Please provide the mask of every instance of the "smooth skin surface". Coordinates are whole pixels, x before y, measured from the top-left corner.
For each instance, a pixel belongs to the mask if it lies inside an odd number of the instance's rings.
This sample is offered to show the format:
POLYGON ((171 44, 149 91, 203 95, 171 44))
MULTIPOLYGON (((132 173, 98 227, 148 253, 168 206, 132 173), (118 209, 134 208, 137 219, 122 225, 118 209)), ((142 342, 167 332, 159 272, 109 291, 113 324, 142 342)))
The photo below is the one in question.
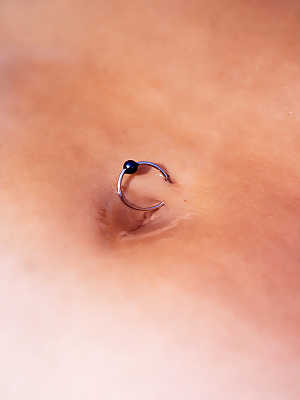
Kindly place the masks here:
POLYGON ((0 158, 0 269, 0 307, 1 399, 82 399, 141 400, 190 399, 297 400, 300 395, 300 101, 300 1, 244 1, 240 0, 156 1, 32 1, 2 0, 0 7, 0 158), (129 178, 128 196, 133 201, 149 205, 155 200, 164 200, 168 205, 153 214, 129 210, 116 196, 116 181, 126 159, 154 161, 167 168, 174 182, 169 185, 153 170, 129 178))

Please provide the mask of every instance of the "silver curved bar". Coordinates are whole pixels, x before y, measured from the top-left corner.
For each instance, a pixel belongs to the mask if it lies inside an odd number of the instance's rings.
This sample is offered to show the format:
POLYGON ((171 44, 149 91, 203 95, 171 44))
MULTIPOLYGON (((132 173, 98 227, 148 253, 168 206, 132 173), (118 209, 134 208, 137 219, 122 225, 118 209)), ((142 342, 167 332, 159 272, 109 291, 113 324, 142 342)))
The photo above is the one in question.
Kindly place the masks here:
MULTIPOLYGON (((143 211, 152 211, 161 207, 166 204, 163 202, 165 201, 161 201, 149 207, 141 207, 134 204, 129 201, 128 201, 123 192, 122 187, 122 182, 126 169, 122 169, 122 170, 119 176, 117 187, 117 192, 124 204, 133 209, 143 211)), ((136 164, 143 165, 148 165, 160 171, 164 177, 166 181, 171 182, 169 176, 166 171, 156 164, 148 161, 140 161, 136 164)))

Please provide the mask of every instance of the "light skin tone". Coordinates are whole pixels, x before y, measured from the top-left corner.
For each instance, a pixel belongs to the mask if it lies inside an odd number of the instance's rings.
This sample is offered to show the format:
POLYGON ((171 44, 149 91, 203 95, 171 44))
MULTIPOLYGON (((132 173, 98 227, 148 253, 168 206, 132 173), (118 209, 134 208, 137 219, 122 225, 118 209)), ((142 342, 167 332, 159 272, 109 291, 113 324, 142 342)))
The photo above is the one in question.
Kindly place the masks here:
POLYGON ((300 294, 300 210, 300 80, 299 25, 300 9, 297 1, 246 1, 104 2, 22 2, 4 0, 0 6, 0 119, 1 135, 0 203, 1 331, 0 335, 1 367, 0 397, 4 399, 224 399, 298 399, 300 394, 300 294), (152 214, 127 209, 116 194, 116 182, 125 159, 149 160, 166 167, 174 183, 168 185, 154 170, 132 177, 127 196, 142 205, 164 199, 166 206, 152 214))

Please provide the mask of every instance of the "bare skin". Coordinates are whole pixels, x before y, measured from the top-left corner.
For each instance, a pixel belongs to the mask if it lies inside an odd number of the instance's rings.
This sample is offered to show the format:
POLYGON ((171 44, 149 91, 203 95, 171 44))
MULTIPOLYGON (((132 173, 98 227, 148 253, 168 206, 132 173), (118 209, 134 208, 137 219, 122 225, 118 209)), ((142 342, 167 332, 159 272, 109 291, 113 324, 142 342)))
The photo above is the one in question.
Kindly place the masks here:
POLYGON ((1 362, 0 397, 4 399, 244 399, 299 399, 300 313, 299 245, 300 241, 300 103, 299 2, 295 1, 243 1, 141 2, 47 2, 20 2, 9 0, 1 2, 0 114, 1 140, 0 200, 1 332, 0 336, 1 362), (143 205, 163 198, 168 205, 152 215, 125 208, 117 197, 115 184, 123 162, 128 158, 158 162, 167 168, 175 183, 166 185, 159 175, 150 171, 131 180, 128 195, 143 205))

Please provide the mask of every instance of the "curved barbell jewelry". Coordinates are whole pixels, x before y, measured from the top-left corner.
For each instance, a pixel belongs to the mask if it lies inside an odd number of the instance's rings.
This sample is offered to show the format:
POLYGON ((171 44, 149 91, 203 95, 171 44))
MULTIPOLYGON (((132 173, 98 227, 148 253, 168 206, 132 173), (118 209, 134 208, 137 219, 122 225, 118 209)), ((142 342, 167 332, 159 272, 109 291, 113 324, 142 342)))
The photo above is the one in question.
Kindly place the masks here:
POLYGON ((123 192, 122 187, 122 181, 125 174, 134 174, 138 169, 139 165, 147 165, 157 169, 161 172, 166 181, 171 183, 170 177, 165 170, 158 165, 154 163, 147 161, 142 161, 136 162, 132 160, 127 160, 124 164, 121 172, 119 176, 117 187, 117 192, 124 204, 133 209, 143 211, 152 211, 161 207, 166 204, 163 200, 149 207, 141 207, 134 204, 128 201, 123 192))

